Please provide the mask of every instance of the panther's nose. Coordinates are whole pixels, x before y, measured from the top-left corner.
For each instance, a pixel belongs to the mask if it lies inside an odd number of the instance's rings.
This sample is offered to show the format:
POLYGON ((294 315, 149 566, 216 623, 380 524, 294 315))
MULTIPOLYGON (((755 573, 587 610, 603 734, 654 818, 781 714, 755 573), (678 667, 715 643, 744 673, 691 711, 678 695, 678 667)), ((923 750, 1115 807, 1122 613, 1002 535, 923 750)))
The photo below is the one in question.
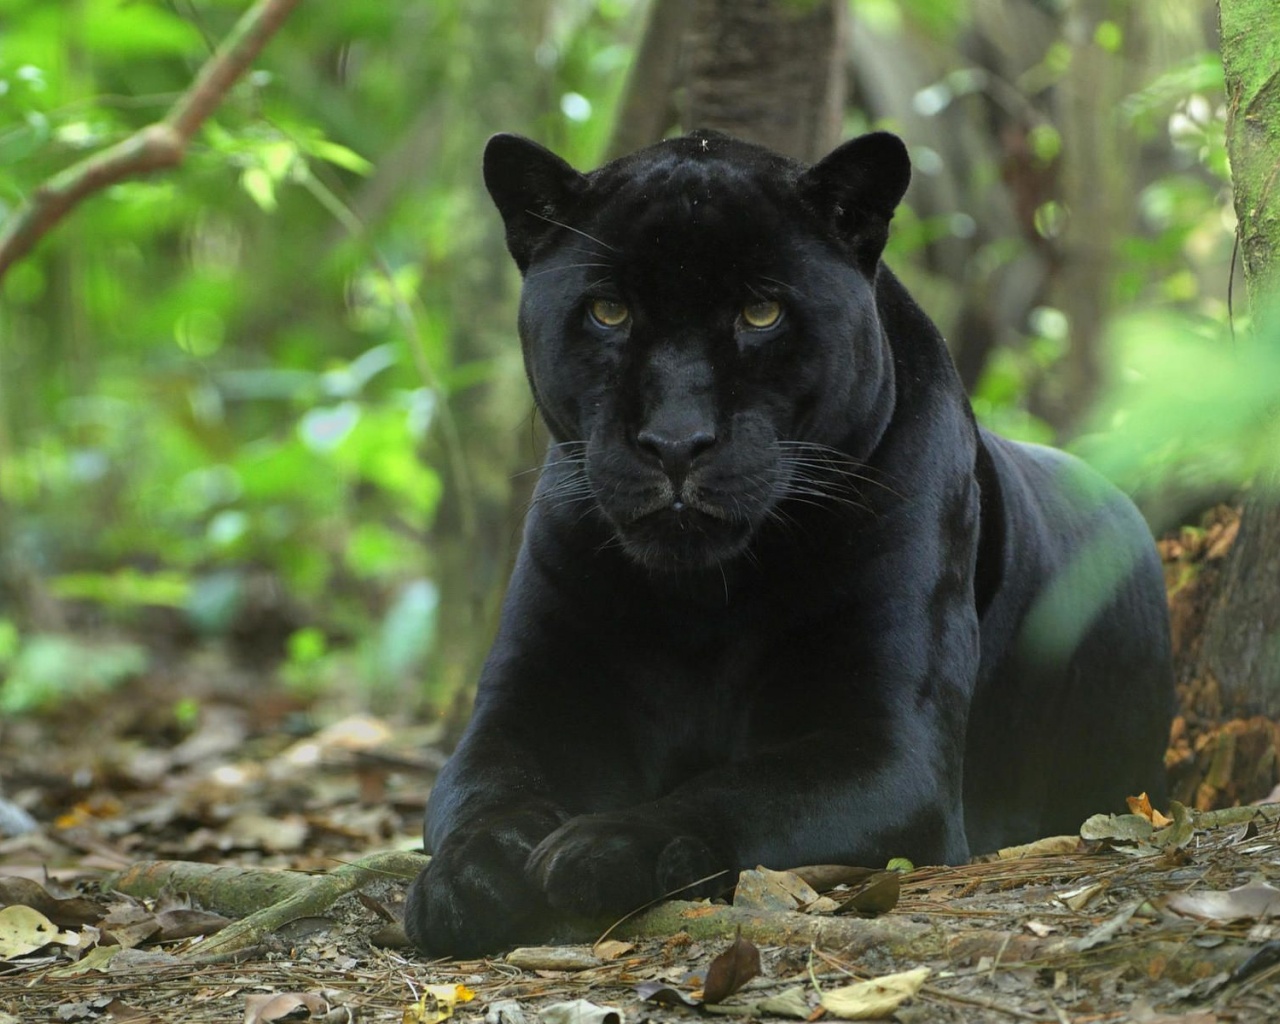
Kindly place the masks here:
POLYGON ((688 473, 695 458, 715 443, 715 435, 710 431, 699 429, 669 432, 659 429, 647 428, 640 431, 636 438, 638 446, 643 450, 655 456, 672 482, 679 484, 688 473))

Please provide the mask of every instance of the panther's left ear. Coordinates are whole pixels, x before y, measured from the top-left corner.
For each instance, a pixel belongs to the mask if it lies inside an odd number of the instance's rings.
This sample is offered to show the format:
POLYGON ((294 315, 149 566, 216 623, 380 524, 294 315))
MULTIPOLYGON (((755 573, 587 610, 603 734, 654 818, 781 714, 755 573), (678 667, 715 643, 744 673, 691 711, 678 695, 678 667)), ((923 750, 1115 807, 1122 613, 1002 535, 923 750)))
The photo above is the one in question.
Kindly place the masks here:
POLYGON ((484 151, 483 168, 485 184, 504 221, 508 248, 521 272, 526 270, 537 245, 565 216, 565 212, 586 183, 586 177, 557 155, 532 140, 514 134, 499 134, 491 137, 484 151))
POLYGON ((888 224, 910 181, 911 169, 907 148, 900 138, 886 131, 863 135, 843 144, 802 174, 798 184, 801 194, 818 215, 829 221, 838 235, 854 245, 856 251, 874 267, 887 238, 888 224))

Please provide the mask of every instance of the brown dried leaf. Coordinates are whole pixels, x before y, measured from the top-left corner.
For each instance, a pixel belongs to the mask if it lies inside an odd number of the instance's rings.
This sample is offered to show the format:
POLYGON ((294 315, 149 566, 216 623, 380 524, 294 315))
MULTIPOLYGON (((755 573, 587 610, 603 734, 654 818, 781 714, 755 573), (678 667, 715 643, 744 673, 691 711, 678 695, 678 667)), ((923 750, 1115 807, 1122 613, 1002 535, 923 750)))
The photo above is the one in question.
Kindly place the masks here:
POLYGON ((592 953, 602 961, 609 961, 617 959, 635 949, 634 943, 618 940, 609 939, 598 942, 592 947, 592 953))
POLYGON ((793 873, 776 871, 761 867, 740 872, 733 900, 734 907, 766 911, 794 910, 818 899, 818 893, 802 879, 793 873))
POLYGON ((158 941, 169 941, 198 936, 212 935, 231 923, 230 919, 216 913, 195 909, 175 909, 156 914, 156 922, 160 932, 158 941))
POLYGON ((328 1013, 329 1007, 325 998, 313 993, 282 993, 278 994, 252 994, 246 996, 244 1024, 273 1024, 280 1021, 291 1020, 300 1021, 322 1017, 328 1013), (300 1009, 306 1011, 305 1017, 299 1014, 300 1009))
POLYGON ((709 965, 704 986, 704 1001, 709 1004, 718 1003, 739 990, 749 981, 761 973, 761 964, 759 951, 750 941, 742 938, 740 932, 729 947, 713 959, 709 965))
POLYGON ((701 1005, 701 1001, 664 982, 655 980, 641 982, 635 985, 634 990, 642 1001, 655 1003, 661 1005, 695 1007, 701 1005))
POLYGON ((836 910, 837 914, 857 914, 861 916, 871 917, 892 911, 896 906, 900 897, 901 875, 895 871, 887 871, 871 876, 862 888, 840 903, 836 910))
POLYGON ((871 876, 878 873, 883 869, 835 865, 809 865, 792 869, 792 873, 799 877, 815 889, 823 892, 831 890, 840 885, 853 885, 864 881, 871 876))
POLYGON ((2 877, 0 881, 0 906, 24 905, 40 912, 60 928, 73 928, 88 924, 96 924, 103 916, 102 910, 96 903, 80 897, 60 898, 49 893, 46 888, 32 880, 19 877, 2 877))

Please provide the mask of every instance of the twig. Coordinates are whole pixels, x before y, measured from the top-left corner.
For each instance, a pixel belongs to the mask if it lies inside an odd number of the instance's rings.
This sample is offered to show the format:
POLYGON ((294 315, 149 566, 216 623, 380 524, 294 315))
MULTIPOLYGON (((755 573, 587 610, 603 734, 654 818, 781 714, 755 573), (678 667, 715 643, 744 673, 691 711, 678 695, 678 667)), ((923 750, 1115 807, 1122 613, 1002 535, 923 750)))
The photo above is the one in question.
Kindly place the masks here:
POLYGON ((287 924, 300 918, 323 914, 337 900, 371 882, 388 878, 414 877, 424 863, 422 856, 414 853, 393 851, 370 855, 342 866, 327 874, 313 877, 305 888, 232 924, 193 948, 186 954, 187 959, 199 962, 211 962, 227 958, 261 943, 263 939, 287 924))
POLYGON ((27 202, 4 224, 0 234, 0 278, 82 200, 119 181, 180 164, 196 131, 221 103, 231 87, 247 69, 300 0, 259 0, 240 20, 162 121, 146 126, 124 140, 71 166, 37 187, 27 202))

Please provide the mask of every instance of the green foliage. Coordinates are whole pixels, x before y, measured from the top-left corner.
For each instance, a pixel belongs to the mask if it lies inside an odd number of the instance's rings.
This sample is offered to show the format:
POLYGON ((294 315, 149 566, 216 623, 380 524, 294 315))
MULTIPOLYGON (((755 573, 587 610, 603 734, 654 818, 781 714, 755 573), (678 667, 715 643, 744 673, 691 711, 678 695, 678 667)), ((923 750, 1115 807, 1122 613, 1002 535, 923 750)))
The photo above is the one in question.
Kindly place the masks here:
POLYGON ((1110 347, 1118 382, 1095 413, 1093 430, 1077 440, 1076 451, 1131 491, 1145 495, 1178 488, 1193 493, 1228 493, 1280 458, 1280 322, 1263 329, 1257 338, 1243 336, 1235 341, 1220 323, 1167 310, 1148 310, 1117 320, 1111 327, 1110 347))
POLYGON ((58 634, 32 634, 16 644, 12 624, 0 619, 0 667, 5 671, 0 687, 0 714, 15 714, 46 710, 69 700, 90 700, 114 689, 142 672, 148 664, 148 655, 141 645, 121 641, 89 643, 58 634))
MULTIPOLYGON (((511 338, 513 282, 477 171, 484 138, 499 128, 533 130, 585 165, 602 149, 630 51, 624 36, 639 29, 634 2, 552 3, 517 15, 501 0, 416 0, 396 5, 317 5, 291 19, 205 128, 180 171, 122 183, 91 199, 6 277, 0 301, 0 596, 7 578, 42 577, 51 596, 119 623, 137 623, 144 608, 173 608, 201 635, 219 636, 254 614, 254 579, 266 572, 304 623, 282 654, 286 681, 305 688, 362 685, 373 697, 417 689, 434 644, 441 560, 475 519, 465 476, 482 479, 500 501, 511 474, 509 444, 470 450, 451 409, 486 387, 522 387, 511 338)), ((208 0, 180 7, 149 2, 6 0, 0 6, 0 221, 51 174, 162 116, 245 7, 239 0, 208 0)), ((10 659, 10 680, 46 678, 10 659)), ((524 400, 506 405, 512 437, 524 400)), ((9 707, 34 708, 45 698, 12 697, 9 707)))
MULTIPOLYGON (((179 171, 118 184, 88 202, 7 275, 0 293, 0 597, 21 595, 28 579, 96 621, 135 627, 159 607, 203 637, 228 637, 257 613, 256 581, 269 578, 289 611, 278 657, 282 682, 304 695, 355 687, 367 703, 404 704, 456 671, 462 649, 484 647, 485 623, 466 620, 474 589, 496 589, 525 496, 511 478, 537 461, 524 428, 529 406, 514 338, 515 280, 477 170, 485 137, 498 130, 526 131, 586 168, 602 153, 647 5, 635 0, 408 0, 393 4, 305 4, 206 126, 179 171)), ((1097 297, 1112 322, 1106 341, 1116 385, 1079 449, 1130 487, 1227 486, 1256 466, 1275 429, 1264 413, 1269 354, 1229 354, 1224 278, 1231 241, 1221 71, 1216 54, 1188 51, 1163 64, 1129 20, 1098 22, 1076 41, 1124 58, 1131 47, 1152 71, 1107 118, 1146 146, 1159 172, 1135 179, 1136 230, 1103 241, 1117 256, 1112 294, 1097 297)), ((243 0, 159 2, 0 0, 0 220, 51 175, 162 116, 245 7, 243 0)), ((965 42, 984 11, 964 0, 856 0, 850 11, 866 27, 911 36, 940 61, 937 81, 914 98, 921 118, 963 112, 959 151, 975 152, 967 201, 904 207, 895 218, 890 257, 933 313, 958 307, 958 289, 987 283, 1053 245, 1073 213, 1053 196, 1036 197, 1032 229, 986 223, 980 196, 1007 187, 999 140, 973 133, 991 102, 1027 116, 1026 167, 1048 175, 1072 143, 1050 100, 1071 69, 1072 43, 1048 38, 1007 83, 975 65, 965 42), (979 233, 968 282, 931 277, 935 253, 979 233)), ((979 419, 1012 436, 1051 441, 1035 395, 1065 369, 1075 328, 1062 296, 1042 295, 1014 337, 1001 337, 974 391, 979 419)), ((128 677, 119 667, 97 681, 76 674, 72 649, 36 631, 18 601, 0 622, 4 707, 25 710, 128 677)), ((912 142, 923 180, 944 160, 918 126, 912 142)), ((849 109, 849 129, 871 127, 879 112, 849 109)))

